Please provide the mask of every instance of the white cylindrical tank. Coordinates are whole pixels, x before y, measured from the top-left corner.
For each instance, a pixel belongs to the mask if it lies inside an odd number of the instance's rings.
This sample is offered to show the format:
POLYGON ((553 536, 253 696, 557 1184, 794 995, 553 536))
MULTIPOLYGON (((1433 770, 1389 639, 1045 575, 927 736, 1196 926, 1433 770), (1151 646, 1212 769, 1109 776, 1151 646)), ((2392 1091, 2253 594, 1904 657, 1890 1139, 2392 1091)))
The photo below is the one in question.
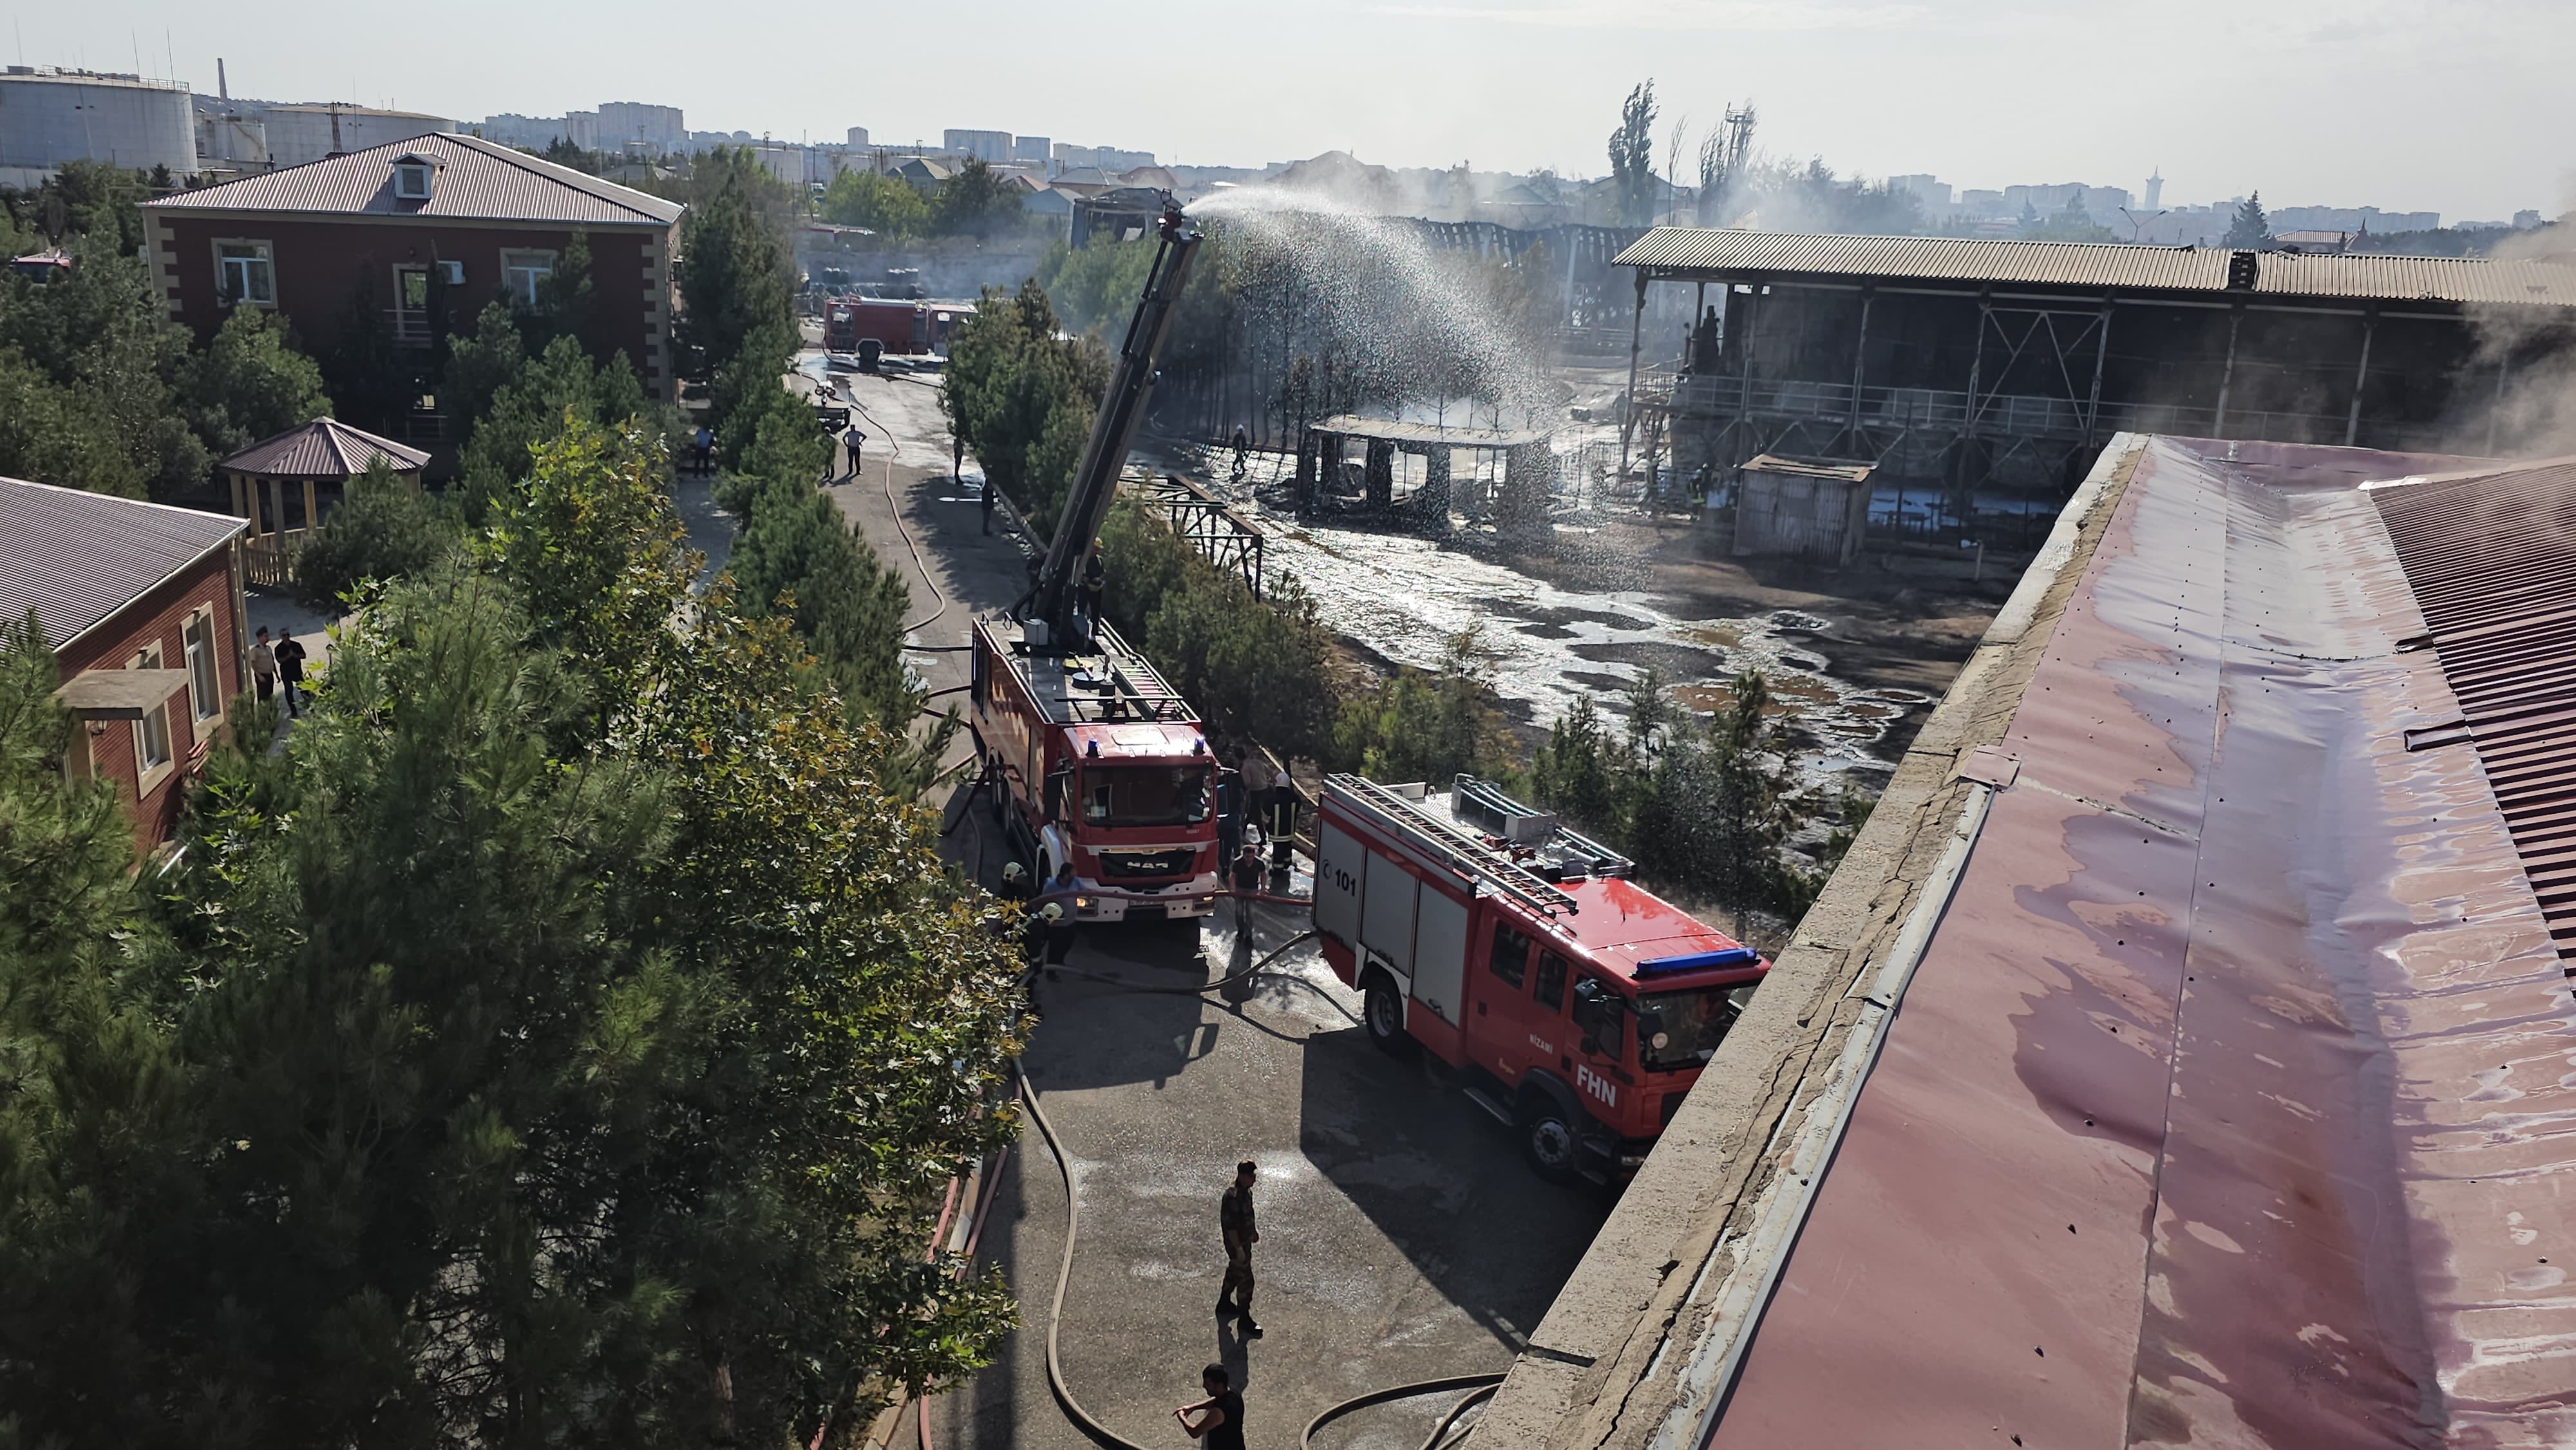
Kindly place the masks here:
POLYGON ((8 66, 0 75, 0 170, 53 169, 73 160, 90 159, 138 169, 166 166, 175 177, 198 170, 190 92, 184 84, 147 81, 134 76, 71 71, 47 67, 8 66))
POLYGON ((454 120, 426 114, 327 104, 270 104, 262 112, 269 163, 280 168, 434 133, 452 133, 457 129, 454 120))

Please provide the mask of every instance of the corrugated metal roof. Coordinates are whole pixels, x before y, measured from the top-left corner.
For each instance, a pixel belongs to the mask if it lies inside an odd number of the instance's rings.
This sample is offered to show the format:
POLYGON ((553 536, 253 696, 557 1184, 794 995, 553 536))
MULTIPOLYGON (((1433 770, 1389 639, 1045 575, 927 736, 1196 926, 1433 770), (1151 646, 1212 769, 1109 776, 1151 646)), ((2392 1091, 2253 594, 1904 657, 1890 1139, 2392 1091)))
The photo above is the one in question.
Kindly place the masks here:
MULTIPOLYGON (((2439 607, 2409 598, 2410 577, 2359 484, 2429 462, 2346 450, 2152 440, 2113 509, 1997 743, 2021 758, 2015 782, 1992 795, 1947 901, 1927 895, 1932 931, 1780 1269, 1734 1383, 1717 1396, 1708 1446, 2143 1445, 2313 1446, 2564 1443, 2576 1430, 2576 1284, 2562 1267, 2576 1250, 2571 1002, 2510 825, 2512 782, 2466 749, 2411 749, 2410 735, 2456 714, 2453 659, 2402 648, 2439 607)), ((2561 486, 2521 482, 2509 518, 2453 513, 2463 599, 2481 577, 2537 604, 2541 536, 2576 521, 2561 486), (2536 547, 2507 542, 2498 579, 2472 544, 2500 523, 2536 547)), ((2523 662, 2564 677, 2576 641, 2523 662)))
POLYGON ((430 455, 327 417, 316 420, 249 445, 222 460, 220 467, 262 476, 346 479, 362 473, 379 458, 397 472, 420 470, 430 455))
MULTIPOLYGON (((1671 273, 1801 275, 1850 279, 1897 279, 2227 294, 2230 249, 1952 238, 1828 235, 1658 227, 1622 252, 1614 262, 1671 273)), ((2328 256, 2274 252, 2256 254, 2255 295, 2576 307, 2576 267, 2550 263, 2354 254, 2328 256)))
POLYGON ((670 225, 682 215, 681 206, 467 134, 429 133, 411 138, 147 202, 151 209, 355 214, 449 219, 532 221, 587 225, 670 225), (394 196, 393 162, 413 152, 442 161, 428 201, 406 201, 394 196))
POLYGON ((2410 478, 2372 491, 2410 581, 2445 672, 2508 823, 2562 959, 2576 964, 2576 459, 2429 479, 2410 478))
POLYGON ((57 649, 232 537, 245 526, 241 519, 0 477, 0 618, 17 625, 32 611, 57 649))

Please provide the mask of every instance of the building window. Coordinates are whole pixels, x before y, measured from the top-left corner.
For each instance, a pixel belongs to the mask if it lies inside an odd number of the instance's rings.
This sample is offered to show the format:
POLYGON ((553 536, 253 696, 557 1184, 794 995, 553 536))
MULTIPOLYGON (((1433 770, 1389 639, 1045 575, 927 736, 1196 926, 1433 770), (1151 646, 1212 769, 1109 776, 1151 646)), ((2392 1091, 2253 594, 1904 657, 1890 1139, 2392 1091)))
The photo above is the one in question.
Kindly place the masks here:
POLYGON ((193 717, 198 723, 212 719, 221 711, 213 611, 207 608, 191 616, 183 628, 183 641, 193 717))
POLYGON ((540 286, 551 274, 557 254, 551 251, 503 251, 502 268, 505 295, 519 306, 534 308, 537 304, 540 286))
MULTIPOLYGON (((154 776, 169 767, 172 759, 169 715, 166 701, 148 712, 133 726, 137 767, 138 796, 154 784, 154 776)), ((163 649, 157 643, 136 654, 130 665, 132 669, 158 669, 162 667, 163 649)))
POLYGON ((271 245, 265 241, 218 241, 216 245, 219 294, 224 306, 246 303, 262 307, 276 306, 271 245))
POLYGON ((425 200, 431 197, 431 167, 423 163, 405 163, 394 166, 395 192, 397 198, 407 200, 425 200))

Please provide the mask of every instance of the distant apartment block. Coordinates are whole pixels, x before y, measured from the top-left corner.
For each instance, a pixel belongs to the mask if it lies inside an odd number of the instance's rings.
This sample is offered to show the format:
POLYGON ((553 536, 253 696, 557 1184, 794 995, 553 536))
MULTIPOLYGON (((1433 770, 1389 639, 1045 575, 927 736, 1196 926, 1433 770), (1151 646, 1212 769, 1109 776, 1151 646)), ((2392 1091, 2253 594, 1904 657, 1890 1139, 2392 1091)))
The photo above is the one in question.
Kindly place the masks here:
POLYGON ((603 102, 596 112, 597 144, 591 149, 640 152, 658 155, 687 150, 688 135, 681 108, 633 102, 603 102))
POLYGON ((1052 159, 1051 137, 1023 135, 1016 138, 1011 159, 1020 163, 1035 165, 1043 167, 1052 159))
POLYGON ((2297 230, 2308 231, 2364 232, 2375 235, 2437 229, 2442 218, 2438 212, 2384 212, 2375 207, 2344 208, 2315 206, 2273 208, 2267 215, 2275 233, 2297 230))
POLYGON ((1126 150, 1110 147, 1089 147, 1055 142, 1051 148, 1051 161, 1060 170, 1088 167, 1096 167, 1107 173, 1113 174, 1157 163, 1152 152, 1126 150))
POLYGON ((1014 135, 1006 131, 951 129, 943 131, 943 150, 982 160, 989 164, 1010 161, 1013 157, 1014 135))
POLYGON ((13 64, 0 73, 0 185, 32 188, 70 160, 91 159, 141 169, 164 166, 177 176, 198 170, 190 92, 184 84, 144 80, 137 76, 13 64))

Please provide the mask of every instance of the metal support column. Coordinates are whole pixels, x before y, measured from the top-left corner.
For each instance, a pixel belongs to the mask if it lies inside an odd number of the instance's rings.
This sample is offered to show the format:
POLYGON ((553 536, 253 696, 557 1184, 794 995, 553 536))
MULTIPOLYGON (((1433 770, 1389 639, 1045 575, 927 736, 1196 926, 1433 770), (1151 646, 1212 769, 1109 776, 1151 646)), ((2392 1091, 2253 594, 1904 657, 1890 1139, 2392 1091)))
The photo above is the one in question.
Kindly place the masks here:
POLYGON ((1982 383, 1982 366, 1986 336, 1992 325, 1993 306, 1990 295, 1981 295, 1971 369, 1968 377, 1958 450, 1957 483, 1962 493, 1972 490, 1983 479, 1968 477, 1974 462, 1977 417, 1980 411, 1979 393, 1982 383))
POLYGON ((1847 432, 1855 438, 1859 435, 1862 391, 1864 384, 1866 352, 1870 318, 1874 300, 1874 289, 1864 287, 1862 292, 1858 331, 1855 344, 1850 403, 1846 426, 1847 432))
POLYGON ((2107 353, 2107 338, 2113 315, 2111 303, 2106 299, 2097 321, 2097 348, 2085 413, 2083 440, 2085 448, 2093 447, 2098 425, 2098 417, 2107 353))
POLYGON ((1618 477, 1624 481, 1629 461, 1631 434, 1637 409, 1637 394, 1642 337, 1642 313, 1649 280, 1645 267, 1636 269, 1635 296, 1635 310, 1632 321, 1632 344, 1626 401, 1622 410, 1620 466, 1618 477))
POLYGON ((2213 424, 2213 437, 2227 437, 2226 418, 2232 384, 2232 374, 2236 362, 2238 338, 2244 313, 2241 306, 2231 311, 2227 348, 2213 424))
POLYGON ((2359 420, 2369 368, 2372 345, 2378 318, 2374 311, 2365 317, 2364 329, 2351 400, 2349 405, 2344 446, 2356 446, 2359 420))

